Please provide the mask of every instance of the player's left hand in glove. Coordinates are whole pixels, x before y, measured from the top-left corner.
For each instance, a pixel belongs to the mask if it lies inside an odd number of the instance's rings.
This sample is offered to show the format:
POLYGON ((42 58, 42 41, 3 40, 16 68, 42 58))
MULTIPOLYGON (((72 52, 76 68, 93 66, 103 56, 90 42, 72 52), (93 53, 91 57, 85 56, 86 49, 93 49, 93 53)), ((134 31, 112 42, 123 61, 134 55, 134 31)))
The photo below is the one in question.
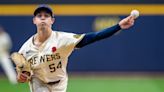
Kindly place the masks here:
POLYGON ((31 78, 31 73, 32 75, 30 63, 28 63, 28 60, 27 62, 23 55, 20 54, 16 52, 15 52, 11 54, 11 58, 15 65, 16 65, 17 77, 18 82, 25 83, 23 82, 28 82, 31 78))
POLYGON ((16 72, 18 73, 17 76, 17 81, 21 83, 28 82, 30 80, 30 76, 29 72, 20 73, 22 72, 16 72))

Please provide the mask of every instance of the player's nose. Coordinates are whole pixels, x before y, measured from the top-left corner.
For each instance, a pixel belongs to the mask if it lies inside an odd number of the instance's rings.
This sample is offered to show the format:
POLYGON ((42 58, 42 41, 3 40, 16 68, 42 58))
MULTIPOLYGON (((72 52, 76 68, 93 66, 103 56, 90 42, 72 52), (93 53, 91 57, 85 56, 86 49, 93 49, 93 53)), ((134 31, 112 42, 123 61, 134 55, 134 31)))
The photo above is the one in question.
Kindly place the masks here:
POLYGON ((43 14, 41 17, 41 20, 44 20, 46 18, 43 14))

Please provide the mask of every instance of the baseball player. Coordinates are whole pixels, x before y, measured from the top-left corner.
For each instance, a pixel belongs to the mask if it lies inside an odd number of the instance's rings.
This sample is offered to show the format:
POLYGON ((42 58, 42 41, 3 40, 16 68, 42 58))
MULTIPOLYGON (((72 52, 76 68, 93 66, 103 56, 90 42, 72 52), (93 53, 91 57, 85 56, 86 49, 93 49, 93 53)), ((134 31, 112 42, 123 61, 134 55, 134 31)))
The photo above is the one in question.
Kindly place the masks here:
POLYGON ((116 25, 98 32, 94 32, 82 34, 77 34, 58 31, 52 30, 52 25, 55 21, 51 8, 46 5, 39 5, 34 12, 33 22, 36 26, 37 30, 37 33, 32 36, 25 42, 19 51, 26 59, 26 62, 30 63, 31 67, 31 71, 29 75, 27 72, 18 72, 20 76, 17 76, 18 82, 23 82, 21 83, 27 82, 29 81, 31 92, 66 92, 68 78, 66 69, 68 61, 68 58, 72 52, 75 48, 81 48, 89 44, 97 41, 111 36, 117 32, 122 29, 127 29, 131 27, 134 23, 134 19, 132 16, 128 16, 128 17, 122 20, 116 25), (30 75, 30 80, 29 78, 30 75))
POLYGON ((12 43, 10 37, 1 26, 0 28, 0 63, 3 69, 9 80, 11 84, 16 84, 17 82, 16 77, 16 73, 13 65, 10 59, 9 58, 9 52, 11 48, 12 43))

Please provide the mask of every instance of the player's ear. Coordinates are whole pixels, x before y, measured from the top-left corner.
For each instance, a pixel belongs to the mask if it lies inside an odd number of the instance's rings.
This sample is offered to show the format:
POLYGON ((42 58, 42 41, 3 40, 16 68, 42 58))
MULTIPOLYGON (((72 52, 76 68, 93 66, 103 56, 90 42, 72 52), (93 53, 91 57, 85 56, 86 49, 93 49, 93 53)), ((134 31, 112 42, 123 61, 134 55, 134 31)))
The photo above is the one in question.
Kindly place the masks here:
POLYGON ((35 22, 35 17, 33 17, 33 24, 37 24, 35 22))
POLYGON ((55 21, 55 18, 54 17, 50 20, 52 20, 52 25, 55 21))

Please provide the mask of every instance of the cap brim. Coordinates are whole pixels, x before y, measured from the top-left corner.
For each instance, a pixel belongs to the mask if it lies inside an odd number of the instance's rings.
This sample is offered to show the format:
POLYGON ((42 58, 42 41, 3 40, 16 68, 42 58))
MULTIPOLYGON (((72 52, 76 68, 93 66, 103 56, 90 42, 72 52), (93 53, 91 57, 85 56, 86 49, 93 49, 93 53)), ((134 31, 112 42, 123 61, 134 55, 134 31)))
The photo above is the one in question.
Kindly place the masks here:
POLYGON ((42 11, 46 11, 44 12, 49 13, 53 18, 53 13, 51 9, 47 7, 38 7, 34 12, 34 16, 35 16, 42 11))

